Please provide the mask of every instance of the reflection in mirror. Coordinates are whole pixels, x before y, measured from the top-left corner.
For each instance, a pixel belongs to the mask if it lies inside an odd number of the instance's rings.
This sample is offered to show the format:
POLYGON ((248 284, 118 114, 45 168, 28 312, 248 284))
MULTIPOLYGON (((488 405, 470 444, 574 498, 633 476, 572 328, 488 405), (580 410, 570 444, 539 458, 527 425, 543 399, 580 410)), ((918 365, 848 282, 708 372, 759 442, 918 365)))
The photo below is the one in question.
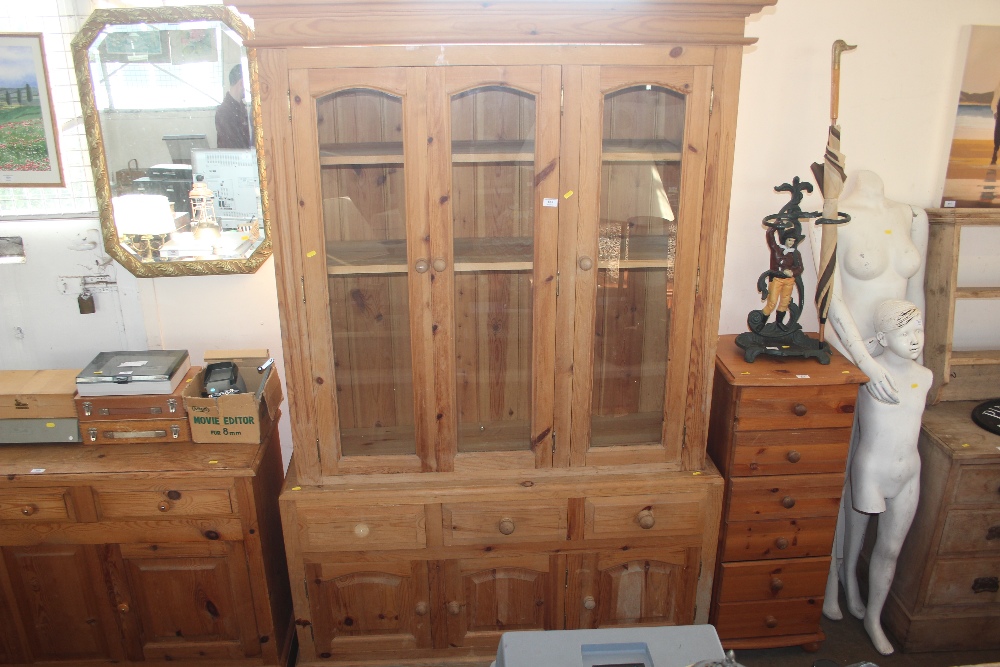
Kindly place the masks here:
POLYGON ((242 45, 250 33, 237 14, 222 6, 95 10, 73 43, 107 252, 138 276, 254 272, 271 252, 266 197, 262 196, 259 142, 253 119, 260 118, 254 54, 242 45))

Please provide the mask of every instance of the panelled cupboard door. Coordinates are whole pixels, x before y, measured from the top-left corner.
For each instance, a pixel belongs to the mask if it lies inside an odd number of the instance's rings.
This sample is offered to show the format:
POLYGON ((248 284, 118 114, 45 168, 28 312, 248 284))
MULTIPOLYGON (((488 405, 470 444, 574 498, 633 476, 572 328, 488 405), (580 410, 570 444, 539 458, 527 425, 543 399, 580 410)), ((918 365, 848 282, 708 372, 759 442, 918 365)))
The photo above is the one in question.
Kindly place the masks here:
MULTIPOLYGON (((34 546, 5 547, 1 548, 18 617, 22 620, 28 652, 27 661, 37 662, 48 661, 121 660, 127 657, 124 652, 115 613, 109 603, 109 592, 98 546, 86 545, 45 544, 34 546)), ((3 633, 16 633, 15 625, 4 627, 3 633)))
POLYGON ((579 77, 582 107, 579 118, 568 119, 572 110, 567 106, 565 122, 580 122, 579 220, 575 247, 576 333, 574 356, 571 465, 600 465, 635 463, 680 463, 684 425, 702 211, 702 191, 705 177, 712 68, 707 66, 649 67, 564 67, 564 77, 579 77))

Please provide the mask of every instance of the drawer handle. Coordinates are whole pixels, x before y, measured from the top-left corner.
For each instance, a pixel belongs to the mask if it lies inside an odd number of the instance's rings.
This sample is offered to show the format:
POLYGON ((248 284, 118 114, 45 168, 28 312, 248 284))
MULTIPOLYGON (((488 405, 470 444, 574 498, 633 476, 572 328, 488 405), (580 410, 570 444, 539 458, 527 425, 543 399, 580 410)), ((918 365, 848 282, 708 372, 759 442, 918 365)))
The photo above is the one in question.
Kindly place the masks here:
POLYGON ((583 605, 584 609, 588 610, 592 610, 596 608, 596 601, 593 596, 587 595, 583 600, 583 605))
POLYGON ((789 545, 788 538, 780 537, 775 540, 774 543, 777 549, 782 550, 786 549, 789 545))
POLYGON ((779 578, 773 577, 770 583, 770 587, 772 592, 776 593, 782 590, 784 586, 783 581, 779 578))
POLYGON ((159 503, 158 507, 159 511, 163 512, 167 512, 171 509, 171 505, 168 501, 163 501, 159 503))
POLYGON ((652 513, 652 511, 648 509, 644 509, 637 516, 639 526, 643 529, 646 530, 653 528, 655 524, 655 518, 652 513))
POLYGON ((801 458, 801 453, 795 450, 792 450, 787 453, 786 458, 790 463, 794 464, 799 462, 801 458))
POLYGON ((447 267, 446 259, 438 257, 434 259, 432 263, 432 267, 434 271, 439 273, 444 271, 447 267))
POLYGON ((358 523, 354 528, 354 533, 357 537, 362 538, 366 538, 370 533, 370 529, 368 525, 364 523, 358 523))
POLYGON ((204 534, 205 537, 210 540, 217 540, 221 538, 218 532, 214 530, 207 530, 204 534))
POLYGON ((130 610, 129 604, 122 602, 117 607, 118 611, 123 614, 128 613, 130 610))
MULTIPOLYGON (((158 438, 164 438, 168 432, 164 429, 154 429, 156 430, 138 431, 108 431, 104 432, 103 436, 108 439, 158 438)), ((96 429, 91 429, 95 432, 91 434, 92 440, 96 440, 96 429)), ((180 434, 178 427, 174 426, 171 429, 178 429, 176 433, 180 434)), ((177 437, 177 434, 172 437, 177 437)))
POLYGON ((83 411, 85 416, 91 416, 93 406, 91 402, 85 400, 82 404, 83 411))
POLYGON ((1000 539, 1000 525, 995 525, 997 526, 992 526, 987 530, 986 539, 988 541, 1000 539))
POLYGON ((782 498, 781 504, 784 508, 789 509, 793 508, 795 506, 796 502, 794 498, 790 496, 786 496, 782 498))
POLYGON ((33 505, 29 504, 25 505, 21 508, 21 513, 25 516, 30 516, 34 515, 37 511, 37 507, 33 505))
POLYGON ((798 403, 793 406, 793 413, 797 416, 801 417, 806 415, 808 410, 804 404, 798 403))
POLYGON ((993 576, 995 577, 981 577, 974 579, 971 587, 974 594, 985 592, 992 593, 997 593, 1000 589, 1000 578, 993 576))
POLYGON ((447 610, 450 615, 456 616, 460 614, 462 605, 456 601, 452 601, 447 604, 447 610))
POLYGON ((500 520, 498 526, 499 532, 504 535, 511 535, 515 530, 515 525, 514 521, 510 518, 504 518, 500 520))
POLYGON ((772 629, 777 627, 778 623, 777 619, 773 616, 769 615, 765 619, 765 627, 772 629))
MULTIPOLYGON (((167 400, 167 405, 169 413, 177 413, 177 399, 172 398, 167 400)), ((159 412, 159 408, 152 408, 158 412, 159 412)))
POLYGON ((429 610, 428 603, 424 601, 416 603, 415 610, 415 614, 418 616, 425 616, 429 610))
POLYGON ((414 263, 414 268, 417 273, 423 274, 429 269, 429 265, 428 260, 424 258, 420 258, 414 263))

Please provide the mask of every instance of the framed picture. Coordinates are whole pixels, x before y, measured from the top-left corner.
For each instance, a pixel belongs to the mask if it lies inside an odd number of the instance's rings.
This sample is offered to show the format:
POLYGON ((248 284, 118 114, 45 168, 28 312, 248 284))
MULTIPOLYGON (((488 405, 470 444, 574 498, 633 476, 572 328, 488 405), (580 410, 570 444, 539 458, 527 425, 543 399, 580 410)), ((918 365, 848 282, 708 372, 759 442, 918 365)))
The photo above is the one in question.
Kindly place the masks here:
POLYGON ((41 33, 6 34, 0 32, 0 187, 63 186, 63 181, 58 146, 58 138, 55 130, 41 33))
POLYGON ((1000 183, 998 179, 997 153, 1000 148, 1000 122, 997 118, 998 103, 1000 99, 1000 26, 972 26, 957 111, 955 127, 947 169, 945 184, 941 206, 947 208, 1000 207, 1000 183))

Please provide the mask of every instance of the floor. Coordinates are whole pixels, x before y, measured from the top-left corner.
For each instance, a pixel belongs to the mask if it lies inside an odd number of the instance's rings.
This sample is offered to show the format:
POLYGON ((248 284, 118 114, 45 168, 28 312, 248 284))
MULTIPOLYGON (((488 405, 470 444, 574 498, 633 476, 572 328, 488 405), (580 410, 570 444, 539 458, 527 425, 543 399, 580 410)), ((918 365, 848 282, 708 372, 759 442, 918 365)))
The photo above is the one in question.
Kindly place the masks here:
MULTIPOLYGON (((1000 649, 976 651, 919 653, 902 653, 898 650, 890 656, 882 656, 873 648, 860 621, 846 613, 843 621, 831 621, 823 617, 822 626, 827 638, 817 653, 805 653, 800 647, 736 651, 736 661, 746 667, 811 667, 818 661, 822 661, 814 667, 843 667, 865 661, 873 663, 879 667, 951 667, 957 665, 978 665, 988 663, 1000 664, 1000 649)), ((846 610, 846 602, 841 598, 841 607, 846 610)))

